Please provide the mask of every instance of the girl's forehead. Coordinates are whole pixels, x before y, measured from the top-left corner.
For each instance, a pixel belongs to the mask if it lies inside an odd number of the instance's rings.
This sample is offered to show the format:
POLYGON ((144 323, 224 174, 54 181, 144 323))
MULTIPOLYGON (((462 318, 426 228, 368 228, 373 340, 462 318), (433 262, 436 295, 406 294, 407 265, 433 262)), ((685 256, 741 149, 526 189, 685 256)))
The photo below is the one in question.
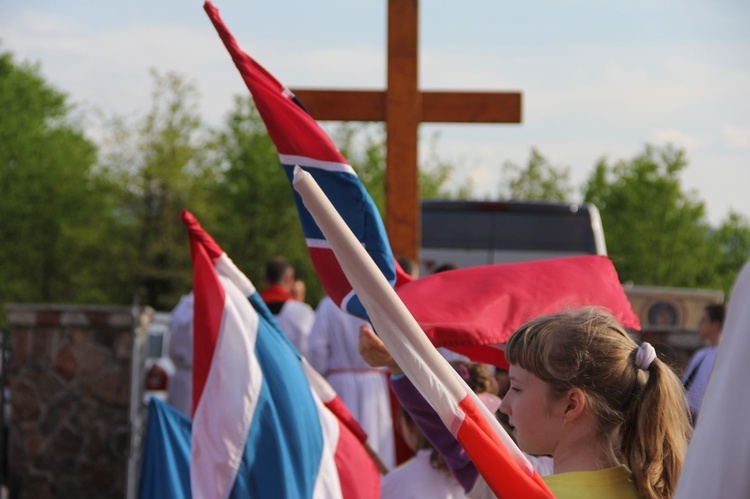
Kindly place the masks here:
POLYGON ((511 365, 509 371, 509 377, 512 382, 518 383, 522 383, 529 388, 536 386, 543 387, 548 386, 546 382, 539 378, 531 372, 517 365, 511 365))
POLYGON ((524 369, 518 365, 511 364, 509 368, 509 377, 518 380, 527 379, 534 376, 532 373, 524 369))

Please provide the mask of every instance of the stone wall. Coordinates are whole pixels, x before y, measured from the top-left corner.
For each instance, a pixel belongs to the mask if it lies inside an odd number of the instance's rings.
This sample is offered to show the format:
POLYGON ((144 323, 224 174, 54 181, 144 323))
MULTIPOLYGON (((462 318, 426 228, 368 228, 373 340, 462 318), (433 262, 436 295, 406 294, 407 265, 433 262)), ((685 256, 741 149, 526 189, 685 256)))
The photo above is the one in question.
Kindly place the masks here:
POLYGON ((10 463, 11 482, 20 498, 122 498, 126 497, 128 459, 130 444, 131 377, 134 338, 143 331, 150 318, 150 310, 134 312, 131 307, 56 306, 51 305, 6 305, 13 348, 10 362, 11 384, 10 463))

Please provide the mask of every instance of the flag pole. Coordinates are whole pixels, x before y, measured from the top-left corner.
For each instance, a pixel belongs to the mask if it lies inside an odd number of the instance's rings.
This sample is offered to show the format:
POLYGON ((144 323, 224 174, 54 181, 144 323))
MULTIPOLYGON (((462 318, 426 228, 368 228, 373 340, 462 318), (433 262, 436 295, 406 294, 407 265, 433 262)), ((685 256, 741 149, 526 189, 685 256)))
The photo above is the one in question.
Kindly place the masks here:
POLYGON ((436 411, 439 418, 463 446, 481 474, 495 494, 521 492, 528 497, 550 498, 551 493, 524 455, 486 407, 433 346, 361 243, 351 231, 310 174, 296 165, 292 184, 328 241, 347 278, 365 306, 372 323, 379 332, 381 338, 405 373, 436 411), (497 475, 497 467, 501 462, 507 474, 500 479, 497 475))
POLYGON ((375 463, 382 476, 388 475, 389 470, 375 450, 371 447, 369 443, 363 441, 363 446, 375 463))

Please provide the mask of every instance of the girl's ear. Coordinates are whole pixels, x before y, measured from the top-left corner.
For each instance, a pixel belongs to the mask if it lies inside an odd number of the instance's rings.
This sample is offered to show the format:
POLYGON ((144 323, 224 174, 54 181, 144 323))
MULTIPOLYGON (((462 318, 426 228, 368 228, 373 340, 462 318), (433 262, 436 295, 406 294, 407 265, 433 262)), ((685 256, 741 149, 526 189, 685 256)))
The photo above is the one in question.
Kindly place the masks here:
POLYGON ((565 403, 564 416, 567 421, 571 422, 578 418, 583 412, 587 403, 587 399, 585 394, 580 388, 570 388, 564 398, 565 403))

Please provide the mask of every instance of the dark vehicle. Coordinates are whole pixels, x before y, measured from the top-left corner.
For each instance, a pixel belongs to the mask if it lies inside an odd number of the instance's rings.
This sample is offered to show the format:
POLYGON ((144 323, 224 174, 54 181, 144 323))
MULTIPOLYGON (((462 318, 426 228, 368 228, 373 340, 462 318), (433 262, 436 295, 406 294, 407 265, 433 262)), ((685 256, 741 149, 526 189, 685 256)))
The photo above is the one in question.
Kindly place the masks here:
POLYGON ((423 200, 422 205, 422 241, 420 258, 424 276, 443 264, 452 264, 459 268, 490 264, 526 261, 590 254, 606 254, 606 246, 598 209, 592 204, 575 204, 555 202, 527 201, 467 201, 423 200))

